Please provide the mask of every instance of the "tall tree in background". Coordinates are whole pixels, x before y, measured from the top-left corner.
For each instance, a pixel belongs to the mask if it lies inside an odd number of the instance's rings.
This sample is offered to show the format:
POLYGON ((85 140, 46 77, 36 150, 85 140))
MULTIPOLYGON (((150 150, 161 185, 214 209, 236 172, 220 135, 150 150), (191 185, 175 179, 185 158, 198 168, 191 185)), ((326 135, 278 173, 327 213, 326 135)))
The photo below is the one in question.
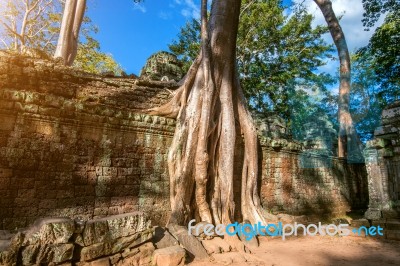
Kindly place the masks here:
POLYGON ((337 48, 340 64, 340 84, 339 89, 338 112, 339 131, 338 142, 338 157, 343 158, 349 158, 348 156, 360 157, 359 141, 355 130, 350 112, 350 107, 351 75, 350 57, 345 37, 338 20, 332 8, 332 4, 330 0, 314 0, 322 12, 325 19, 334 42, 337 48), (348 153, 350 149, 351 154, 348 153))
POLYGON ((86 0, 66 0, 63 15, 60 32, 59 38, 56 50, 54 56, 55 58, 62 57, 65 65, 72 65, 74 61, 77 54, 78 48, 79 33, 83 20, 86 7, 86 0))
MULTIPOLYGON (((27 55, 43 56, 48 59, 55 51, 60 30, 60 26, 62 18, 63 4, 62 0, 35 1, 19 0, 5 0, 0 2, 0 49, 4 49, 27 55), (26 5, 31 6, 32 11, 27 10, 26 5), (15 27, 18 30, 10 30, 15 27), (25 36, 21 39, 19 36, 25 36)), ((115 61, 111 54, 105 53, 101 51, 99 42, 95 39, 95 35, 99 30, 92 22, 89 17, 84 17, 81 28, 77 55, 73 65, 86 72, 95 73, 112 72, 116 74, 121 74, 122 70, 121 66, 115 61)))
POLYGON ((209 20, 207 17, 207 0, 202 0, 201 9, 201 52, 189 70, 181 86, 176 92, 172 100, 165 105, 152 109, 150 113, 177 118, 177 126, 169 153, 168 162, 170 181, 171 216, 168 223, 185 224, 198 213, 201 221, 218 224, 230 224, 234 219, 235 202, 240 203, 242 218, 251 222, 265 222, 257 189, 258 161, 257 133, 240 85, 236 63, 236 42, 241 4, 241 0, 213 0, 209 20), (241 182, 241 194, 234 196, 233 177, 236 139, 243 135, 244 147, 244 158, 241 182))
POLYGON ((0 26, 3 29, 1 33, 0 40, 3 47, 9 50, 13 50, 24 54, 26 47, 40 47, 43 49, 50 49, 53 41, 57 35, 56 27, 57 21, 57 11, 61 6, 60 0, 2 0, 0 3, 0 9, 2 13, 0 16, 0 26))

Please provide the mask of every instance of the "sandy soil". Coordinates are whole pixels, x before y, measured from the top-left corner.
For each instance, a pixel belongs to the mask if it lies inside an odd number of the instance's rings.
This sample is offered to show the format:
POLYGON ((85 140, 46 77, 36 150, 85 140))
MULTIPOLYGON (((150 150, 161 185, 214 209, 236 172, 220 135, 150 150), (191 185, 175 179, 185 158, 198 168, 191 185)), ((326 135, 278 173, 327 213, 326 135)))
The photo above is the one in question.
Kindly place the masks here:
POLYGON ((368 266, 383 265, 400 265, 400 241, 391 241, 369 237, 362 237, 348 236, 344 237, 332 236, 317 236, 311 237, 292 237, 284 241, 279 238, 260 238, 260 247, 252 250, 252 254, 241 255, 238 253, 233 254, 231 253, 218 254, 213 262, 199 262, 195 261, 189 264, 193 266, 218 265, 270 265, 278 266, 305 265, 364 265, 368 266), (226 256, 231 256, 233 259, 226 259, 226 256), (247 262, 242 258, 246 257, 247 262), (229 261, 235 261, 230 264, 229 261))

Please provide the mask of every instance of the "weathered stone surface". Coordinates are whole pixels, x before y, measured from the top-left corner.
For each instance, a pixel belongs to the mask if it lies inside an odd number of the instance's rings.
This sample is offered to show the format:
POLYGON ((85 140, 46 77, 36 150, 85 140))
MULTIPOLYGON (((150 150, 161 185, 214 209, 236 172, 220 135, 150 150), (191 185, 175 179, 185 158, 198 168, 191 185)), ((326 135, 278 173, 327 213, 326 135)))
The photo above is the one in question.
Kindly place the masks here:
POLYGON ((165 248, 167 247, 179 245, 179 244, 178 240, 171 235, 168 231, 163 228, 159 227, 158 227, 156 228, 155 229, 155 234, 153 240, 153 242, 157 249, 165 248))
POLYGON ((96 260, 91 262, 91 266, 110 266, 110 262, 109 258, 101 258, 103 259, 96 260))
POLYGON ((39 245, 52 244, 59 244, 68 243, 68 242, 75 230, 74 222, 70 219, 66 218, 45 218, 43 219, 39 219, 31 226, 23 232, 25 236, 23 243, 24 246, 30 245, 34 245, 41 244, 39 245))
POLYGON ((24 237, 24 235, 20 232, 18 232, 10 237, 8 234, 3 234, 3 238, 11 238, 9 239, 0 241, 2 244, 1 243, 0 254, 0 265, 15 265, 18 259, 18 255, 20 247, 22 244, 24 237))
POLYGON ((352 220, 351 222, 351 226, 354 227, 360 227, 362 226, 369 227, 370 225, 369 221, 366 219, 355 219, 357 220, 352 220))
POLYGON ((48 263, 52 262, 57 263, 61 263, 72 259, 74 247, 74 245, 70 243, 71 244, 57 244, 53 245, 49 244, 41 245, 40 244, 34 245, 30 245, 23 248, 21 254, 23 265, 38 264, 48 263))
POLYGON ((366 219, 377 220, 381 218, 382 216, 382 211, 379 209, 377 209, 369 208, 364 215, 366 219))
POLYGON ((146 230, 151 229, 151 222, 146 215, 142 212, 136 212, 132 213, 124 214, 114 216, 107 218, 108 227, 111 235, 111 238, 114 239, 131 235, 134 233, 141 232, 146 230))
POLYGON ((26 228, 38 217, 52 216, 57 217, 80 217, 85 220, 139 210, 144 210, 158 223, 165 223, 168 215, 168 178, 164 161, 174 130, 174 120, 140 114, 139 110, 153 107, 166 102, 170 96, 167 87, 173 89, 176 85, 165 82, 140 84, 137 80, 129 78, 106 77, 84 73, 78 70, 63 66, 51 61, 39 60, 7 54, 1 54, 0 71, 5 68, 7 73, 0 78, 0 190, 2 197, 0 204, 0 229, 26 228))
POLYGON ((124 249, 134 247, 147 241, 151 239, 153 234, 153 229, 148 229, 148 230, 137 233, 131 236, 118 238, 118 239, 98 243, 82 248, 81 253, 81 259, 85 261, 89 261, 103 256, 107 256, 123 251, 124 249))
POLYGON ((122 257, 123 256, 119 253, 117 254, 116 254, 112 256, 110 256, 110 263, 113 265, 117 263, 122 257))
POLYGON ((183 77, 183 73, 182 66, 180 62, 175 55, 164 51, 160 51, 150 56, 147 60, 145 65, 141 71, 141 78, 148 78, 152 80, 156 80, 167 81, 172 80, 179 81, 183 77))
POLYGON ((208 254, 220 253, 229 252, 232 250, 231 246, 221 238, 219 237, 215 237, 215 238, 208 240, 202 240, 201 242, 208 254))
POLYGON ((374 131, 375 138, 367 142, 367 148, 363 151, 366 158, 366 166, 368 173, 369 205, 365 217, 369 219, 392 218, 400 218, 400 162, 400 108, 400 101, 396 101, 385 108, 382 113, 381 126, 374 131))
POLYGON ((151 266, 152 256, 155 249, 153 244, 151 243, 146 243, 136 248, 139 252, 138 252, 134 255, 130 257, 127 257, 119 261, 116 265, 117 266, 151 266))
POLYGON ((195 236, 191 235, 188 234, 188 230, 186 227, 173 224, 168 225, 168 227, 169 232, 179 241, 179 242, 189 253, 189 255, 193 256, 198 259, 203 259, 208 258, 208 256, 207 252, 199 241, 195 236))
POLYGON ((179 246, 171 246, 173 247, 168 247, 160 249, 157 249, 153 254, 153 265, 158 266, 179 266, 184 265, 186 252, 184 249, 179 246))
POLYGON ((396 230, 400 232, 400 220, 387 220, 386 223, 386 228, 389 230, 396 230))
POLYGON ((134 247, 152 239, 153 235, 153 229, 147 229, 147 230, 140 233, 138 233, 132 236, 124 237, 114 240, 112 246, 113 247, 111 252, 114 253, 119 252, 124 249, 128 247, 134 247))
POLYGON ((81 260, 85 261, 89 261, 103 256, 109 255, 110 251, 111 251, 111 247, 110 243, 98 243, 82 248, 80 255, 81 260))
POLYGON ((134 235, 135 234, 149 229, 151 225, 151 221, 147 218, 145 214, 141 212, 131 213, 118 215, 105 218, 98 219, 87 222, 83 231, 83 241, 86 246, 91 245, 95 243, 108 242, 115 240, 122 237, 134 235))
POLYGON ((392 240, 396 240, 400 241, 400 230, 386 230, 385 233, 387 239, 392 240))

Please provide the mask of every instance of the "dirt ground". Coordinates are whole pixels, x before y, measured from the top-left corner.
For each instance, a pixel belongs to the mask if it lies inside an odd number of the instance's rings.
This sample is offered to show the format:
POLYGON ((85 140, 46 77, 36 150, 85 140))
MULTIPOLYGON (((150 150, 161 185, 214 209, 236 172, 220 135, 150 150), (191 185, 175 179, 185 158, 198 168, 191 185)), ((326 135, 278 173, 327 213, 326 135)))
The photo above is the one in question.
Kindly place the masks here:
POLYGON ((280 238, 260 238, 260 247, 252 249, 252 254, 227 253, 214 255, 215 260, 212 262, 200 262, 194 261, 188 265, 193 266, 218 265, 239 265, 243 266, 248 265, 289 266, 294 265, 298 266, 307 265, 364 265, 369 266, 396 265, 400 265, 400 241, 392 241, 367 237, 362 237, 348 236, 344 237, 334 236, 316 236, 312 237, 308 236, 306 237, 292 237, 284 241, 280 238))

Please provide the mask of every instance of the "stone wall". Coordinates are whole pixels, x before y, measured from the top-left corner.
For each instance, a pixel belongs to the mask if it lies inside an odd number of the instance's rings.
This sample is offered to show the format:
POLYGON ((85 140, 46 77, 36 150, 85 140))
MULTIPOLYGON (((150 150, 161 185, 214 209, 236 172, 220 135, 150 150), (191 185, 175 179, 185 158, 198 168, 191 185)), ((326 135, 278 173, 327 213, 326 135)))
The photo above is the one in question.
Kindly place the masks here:
MULTIPOLYGON (((79 217, 85 220, 135 211, 142 211, 148 213, 154 224, 165 224, 169 211, 169 183, 166 160, 167 151, 172 139, 175 124, 175 120, 141 114, 141 110, 162 104, 170 97, 170 91, 175 89, 176 83, 143 81, 135 79, 98 76, 86 74, 51 62, 0 53, 0 196, 0 229, 14 229, 28 226, 41 217, 58 216, 75 218, 79 217)), ((296 214, 310 213, 343 214, 352 207, 364 207, 366 202, 365 168, 361 165, 347 165, 342 161, 329 157, 319 157, 302 152, 302 145, 282 139, 263 139, 262 147, 260 191, 265 209, 296 214)), ((236 172, 239 181, 241 170, 238 162, 236 172)), ((237 158, 239 163, 242 155, 239 151, 237 158)), ((240 181, 234 188, 239 189, 240 181)))
POLYGON ((367 147, 364 152, 365 154, 368 173, 369 196, 370 200, 368 210, 365 214, 366 218, 370 219, 391 218, 400 217, 400 100, 384 108, 382 115, 382 126, 376 129, 374 133, 375 138, 367 143, 367 147))
POLYGON ((137 80, 121 78, 111 78, 88 75, 50 62, 0 54, 0 229, 13 229, 27 226, 39 217, 57 216, 76 217, 87 219, 141 210, 148 212, 153 220, 164 223, 169 206, 168 191, 169 186, 166 163, 166 155, 174 130, 174 120, 140 114, 139 110, 157 105, 166 100, 170 93, 164 88, 172 86, 168 83, 148 83, 144 85, 137 80))
POLYGON ((271 210, 276 213, 280 212, 284 212, 296 215, 311 215, 331 217, 332 216, 342 216, 351 210, 366 208, 368 201, 368 189, 366 179, 365 164, 348 164, 344 161, 333 157, 316 155, 300 150, 289 142, 283 145, 274 145, 274 141, 262 143, 262 161, 261 201, 265 209, 271 210))

